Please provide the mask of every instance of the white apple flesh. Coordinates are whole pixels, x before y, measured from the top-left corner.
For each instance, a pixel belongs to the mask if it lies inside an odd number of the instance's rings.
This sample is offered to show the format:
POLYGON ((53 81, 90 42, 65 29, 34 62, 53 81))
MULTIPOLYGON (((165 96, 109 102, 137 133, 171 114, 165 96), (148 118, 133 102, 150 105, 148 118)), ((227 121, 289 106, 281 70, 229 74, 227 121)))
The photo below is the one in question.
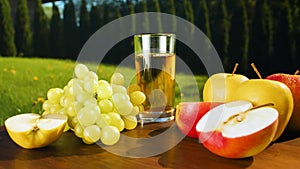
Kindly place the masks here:
POLYGON ((60 137, 64 130, 65 126, 67 122, 67 117, 63 115, 57 114, 49 114, 41 116, 37 114, 29 113, 21 114, 8 118, 5 122, 5 126, 8 133, 12 140, 17 144, 22 147, 27 149, 38 148, 46 146, 54 142, 60 137))
POLYGON ((199 139, 205 148, 217 155, 228 158, 243 158, 252 156, 257 154, 264 150, 272 141, 276 132, 278 124, 278 111, 271 107, 252 107, 251 103, 247 101, 233 101, 216 107, 212 109, 199 120, 196 127, 199 137, 199 139))

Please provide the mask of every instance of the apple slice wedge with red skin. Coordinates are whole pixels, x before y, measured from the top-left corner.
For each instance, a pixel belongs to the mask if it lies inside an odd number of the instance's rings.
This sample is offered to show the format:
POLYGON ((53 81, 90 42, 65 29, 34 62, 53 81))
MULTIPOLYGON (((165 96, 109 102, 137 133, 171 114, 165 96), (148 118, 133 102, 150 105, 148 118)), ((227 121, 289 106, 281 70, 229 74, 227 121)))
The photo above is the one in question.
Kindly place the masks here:
POLYGON ((177 105, 175 119, 177 126, 181 132, 189 137, 194 138, 198 138, 198 135, 196 129, 196 125, 201 118, 211 109, 223 103, 219 102, 182 102, 177 105))
POLYGON ((264 150, 272 141, 275 135, 277 129, 279 116, 277 110, 269 106, 256 108, 253 108, 251 103, 247 101, 233 101, 216 107, 207 112, 199 121, 196 127, 196 129, 199 134, 199 139, 203 146, 213 153, 226 158, 246 158, 257 154, 264 150))

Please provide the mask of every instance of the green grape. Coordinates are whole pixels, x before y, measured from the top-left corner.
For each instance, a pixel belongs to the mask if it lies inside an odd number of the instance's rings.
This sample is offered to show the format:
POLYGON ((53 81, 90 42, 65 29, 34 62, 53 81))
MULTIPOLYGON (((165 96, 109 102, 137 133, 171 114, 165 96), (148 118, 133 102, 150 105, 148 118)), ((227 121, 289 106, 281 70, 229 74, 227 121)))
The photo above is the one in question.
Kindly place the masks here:
POLYGON ((91 80, 89 79, 85 81, 83 85, 83 87, 84 91, 85 91, 90 94, 94 94, 96 90, 98 84, 96 80, 91 80))
POLYGON ((70 105, 74 102, 74 98, 75 99, 73 95, 71 95, 68 93, 66 94, 65 94, 61 97, 60 101, 60 105, 64 107, 66 107, 70 105))
POLYGON ((61 96, 64 94, 64 90, 60 88, 51 88, 53 89, 49 89, 47 93, 47 97, 50 102, 55 103, 59 103, 60 101, 61 96))
POLYGON ((59 114, 68 116, 68 114, 66 108, 62 108, 58 110, 54 113, 59 114))
POLYGON ((43 103, 42 108, 44 111, 49 111, 52 105, 52 103, 48 100, 47 100, 43 103))
POLYGON ((133 106, 131 113, 128 115, 132 115, 135 116, 139 114, 139 107, 137 106, 133 106))
POLYGON ((114 105, 115 109, 116 107, 117 112, 121 114, 122 115, 127 115, 131 113, 133 107, 132 103, 128 100, 127 95, 125 95, 121 93, 117 93, 113 95, 112 98, 114 105))
POLYGON ((78 123, 78 120, 76 116, 74 117, 72 117, 68 116, 68 118, 67 122, 71 129, 73 130, 78 123))
POLYGON ((91 96, 88 97, 88 99, 87 97, 85 101, 84 99, 83 105, 85 106, 90 104, 97 105, 97 99, 91 96))
POLYGON ((97 106, 97 102, 90 102, 86 104, 85 107, 88 108, 96 113, 97 115, 101 113, 101 111, 98 105, 97 106))
POLYGON ((139 112, 143 112, 144 110, 144 106, 142 105, 137 106, 139 107, 139 112))
POLYGON ((127 95, 127 89, 123 86, 115 84, 111 84, 112 89, 114 94, 119 93, 123 93, 121 94, 127 95))
POLYGON ((86 144, 94 144, 94 142, 87 140, 84 138, 82 138, 82 141, 86 144))
POLYGON ((106 145, 113 145, 117 143, 119 141, 120 137, 120 133, 117 127, 113 126, 106 126, 102 129, 101 134, 101 138, 100 138, 102 143, 106 145))
POLYGON ((71 125, 69 126, 73 126, 73 130, 74 128, 79 122, 77 116, 76 116, 71 118, 71 123, 70 121, 71 125))
POLYGON ((127 116, 123 116, 122 118, 125 124, 125 129, 130 130, 131 130, 135 128, 136 128, 137 124, 137 120, 136 116, 129 115, 127 116))
POLYGON ((114 73, 111 78, 110 81, 111 84, 124 85, 124 76, 120 73, 114 73))
POLYGON ((92 97, 92 96, 87 93, 83 92, 79 94, 76 96, 76 101, 77 101, 84 104, 85 102, 86 101, 93 98, 92 97))
POLYGON ((95 72, 91 71, 90 71, 88 72, 87 72, 85 77, 82 79, 85 81, 93 80, 94 81, 98 81, 98 76, 95 72))
POLYGON ((79 79, 83 79, 89 71, 87 67, 88 66, 86 66, 83 64, 77 64, 75 67, 75 74, 79 79))
POLYGON ((66 110, 68 117, 72 117, 76 116, 75 104, 71 104, 67 106, 66 109, 66 110))
POLYGON ((83 131, 83 136, 82 138, 87 141, 89 142, 93 142, 93 143, 97 142, 100 138, 101 136, 101 132, 100 128, 96 125, 91 125, 86 127, 85 127, 83 131))
POLYGON ((70 80, 69 81, 65 87, 63 88, 69 87, 73 85, 74 78, 73 78, 70 80))
POLYGON ((44 115, 51 114, 49 111, 45 111, 41 114, 44 115))
POLYGON ((55 114, 56 113, 63 108, 60 104, 51 104, 51 105, 48 111, 49 111, 50 114, 55 114))
POLYGON ((96 92, 97 90, 97 96, 99 100, 106 99, 110 99, 113 93, 112 88, 109 83, 103 80, 101 82, 101 79, 98 83, 98 86, 96 92))
POLYGON ((124 115, 128 115, 132 112, 133 106, 131 102, 127 100, 126 100, 122 102, 121 102, 115 106, 119 114, 124 115))
POLYGON ((97 118, 96 125, 101 128, 106 127, 104 126, 110 125, 111 121, 110 116, 107 114, 100 114, 97 118))
POLYGON ((80 109, 81 109, 85 106, 81 103, 76 101, 74 102, 73 103, 75 109, 75 113, 78 113, 80 109))
POLYGON ((135 91, 141 91, 141 87, 137 84, 132 84, 127 87, 127 91, 129 94, 135 91))
POLYGON ((111 84, 107 81, 102 79, 103 80, 98 80, 98 85, 109 85, 111 84))
POLYGON ((122 102, 126 101, 127 99, 125 95, 121 93, 115 93, 117 94, 113 94, 112 99, 112 100, 114 104, 114 106, 115 106, 121 103, 122 102))
POLYGON ((113 111, 114 106, 113 105, 113 104, 110 100, 106 99, 102 100, 100 100, 98 104, 99 107, 102 113, 107 113, 113 111))
POLYGON ((74 133, 77 137, 82 138, 83 136, 83 127, 78 123, 77 123, 74 128, 74 133))
POLYGON ((130 97, 130 101, 131 99, 132 104, 136 105, 140 105, 145 102, 146 98, 145 94, 143 92, 139 91, 135 91, 133 92, 129 95, 130 97))
POLYGON ((87 106, 83 107, 77 114, 77 116, 79 123, 83 126, 88 126, 94 124, 95 124, 95 123, 100 112, 97 111, 97 109, 89 106, 87 106))
POLYGON ((72 95, 76 96, 82 93, 83 93, 83 85, 84 83, 80 80, 77 79, 73 81, 73 85, 71 86, 70 87, 69 91, 71 94, 72 95))
POLYGON ((124 122, 121 117, 120 114, 114 112, 110 112, 109 114, 108 112, 109 118, 110 116, 111 121, 110 125, 112 125, 118 128, 119 131, 123 131, 125 126, 124 122))

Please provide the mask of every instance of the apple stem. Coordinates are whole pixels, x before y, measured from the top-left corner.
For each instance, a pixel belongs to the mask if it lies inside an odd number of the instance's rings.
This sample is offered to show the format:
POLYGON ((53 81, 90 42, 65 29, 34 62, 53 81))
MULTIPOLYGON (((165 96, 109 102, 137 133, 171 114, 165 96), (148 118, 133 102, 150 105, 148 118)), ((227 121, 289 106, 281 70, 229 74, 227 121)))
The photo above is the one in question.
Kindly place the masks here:
POLYGON ((274 103, 265 103, 267 104, 263 104, 261 105, 255 106, 248 110, 248 111, 252 110, 263 107, 270 106, 274 106, 274 103))
POLYGON ((294 72, 294 75, 298 75, 300 73, 299 70, 296 70, 295 74, 294 72))
POLYGON ((232 72, 232 77, 234 75, 236 71, 239 64, 237 63, 236 63, 232 72))
POLYGON ((251 63, 251 65, 254 70, 260 79, 262 79, 262 77, 255 65, 254 63, 251 63))

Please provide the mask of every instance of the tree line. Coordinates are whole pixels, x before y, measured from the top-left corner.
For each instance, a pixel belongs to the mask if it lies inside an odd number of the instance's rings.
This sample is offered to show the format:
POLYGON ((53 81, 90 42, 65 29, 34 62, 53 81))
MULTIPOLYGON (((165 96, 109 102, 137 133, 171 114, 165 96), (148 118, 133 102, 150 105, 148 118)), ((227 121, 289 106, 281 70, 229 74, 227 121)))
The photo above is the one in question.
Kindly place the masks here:
MULTIPOLYGON (((44 12, 42 5, 41 0, 35 0, 36 6, 34 9, 34 17, 30 18, 27 4, 27 0, 19 0, 15 18, 11 18, 11 13, 8 0, 0 0, 0 42, 0 55, 5 56, 49 57, 60 58, 76 59, 81 48, 89 37, 96 31, 108 22, 126 15, 142 12, 161 12, 171 14, 185 19, 197 26, 209 38, 216 49, 223 63, 225 71, 231 71, 235 63, 240 63, 239 69, 240 73, 252 74, 250 63, 253 62, 266 74, 278 72, 292 73, 300 67, 300 0, 181 0, 115 0, 113 1, 105 0, 100 3, 92 3, 89 9, 86 0, 81 0, 80 10, 77 17, 73 0, 64 0, 64 6, 63 13, 60 13, 58 8, 53 2, 52 15, 49 19, 44 12)), ((115 64, 133 52, 131 39, 127 39, 117 45, 118 50, 112 51, 106 55, 114 55, 110 57, 105 57, 105 62, 115 64)), ((184 56, 183 60, 187 62, 193 69, 197 73, 205 73, 204 66, 201 65, 201 61, 195 61, 197 58, 194 53, 183 44, 179 43, 177 49, 179 56, 184 56)), ((160 22, 158 26, 163 27, 160 22)))

